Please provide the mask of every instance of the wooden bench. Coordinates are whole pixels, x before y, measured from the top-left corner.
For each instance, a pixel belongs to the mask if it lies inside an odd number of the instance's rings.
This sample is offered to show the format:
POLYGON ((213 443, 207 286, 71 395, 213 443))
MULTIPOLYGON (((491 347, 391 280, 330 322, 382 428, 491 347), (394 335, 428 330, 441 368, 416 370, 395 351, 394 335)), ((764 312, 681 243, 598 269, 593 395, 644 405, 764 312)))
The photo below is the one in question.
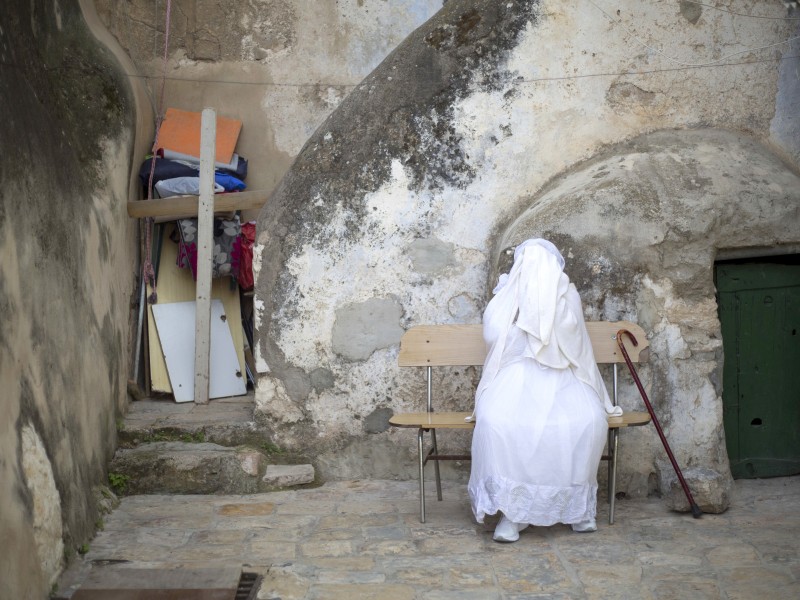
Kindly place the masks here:
MULTIPOLYGON (((464 420, 472 411, 436 413, 433 408, 433 367, 483 366, 487 351, 480 324, 460 324, 456 325, 424 325, 411 328, 402 336, 398 363, 400 367, 425 367, 427 387, 427 410, 422 412, 394 414, 389 421, 394 427, 417 428, 420 511, 420 521, 425 523, 425 493, 424 468, 429 460, 434 461, 438 500, 442 500, 439 460, 470 460, 470 454, 439 454, 436 438, 436 429, 473 429, 475 424, 464 420), (431 432, 431 448, 425 452, 424 433, 431 432)), ((597 364, 613 364, 611 400, 617 405, 618 365, 625 361, 617 345, 616 334, 622 328, 634 334, 639 344, 635 347, 627 342, 626 349, 632 362, 637 363, 646 360, 648 342, 641 327, 631 322, 602 322, 586 323, 597 364)), ((618 417, 609 417, 608 452, 601 458, 608 461, 609 524, 614 524, 617 461, 620 428, 647 425, 651 420, 648 412, 630 412, 618 417)))

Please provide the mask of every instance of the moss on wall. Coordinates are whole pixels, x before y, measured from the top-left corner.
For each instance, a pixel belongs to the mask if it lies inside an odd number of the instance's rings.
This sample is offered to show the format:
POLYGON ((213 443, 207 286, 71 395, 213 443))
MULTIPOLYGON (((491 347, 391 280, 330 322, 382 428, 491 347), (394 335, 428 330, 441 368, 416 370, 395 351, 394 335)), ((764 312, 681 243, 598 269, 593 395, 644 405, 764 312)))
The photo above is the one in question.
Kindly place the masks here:
POLYGON ((36 548, 48 543, 34 527, 36 507, 43 504, 60 509, 66 549, 78 547, 92 535, 98 512, 89 490, 105 478, 105 467, 114 450, 116 409, 124 402, 130 295, 136 258, 130 255, 130 228, 125 209, 133 111, 127 85, 114 58, 89 33, 77 3, 13 0, 5 4, 0 34, 0 105, 5 109, 0 124, 0 187, 3 198, 0 208, 0 243, 4 259, 0 265, 0 411, 6 425, 0 428, 0 540, 16 539, 15 552, 4 559, 0 587, 11 597, 42 597, 57 573, 42 568, 36 548), (22 462, 21 432, 28 427, 40 438, 58 493, 40 497, 44 488, 32 486, 22 462))

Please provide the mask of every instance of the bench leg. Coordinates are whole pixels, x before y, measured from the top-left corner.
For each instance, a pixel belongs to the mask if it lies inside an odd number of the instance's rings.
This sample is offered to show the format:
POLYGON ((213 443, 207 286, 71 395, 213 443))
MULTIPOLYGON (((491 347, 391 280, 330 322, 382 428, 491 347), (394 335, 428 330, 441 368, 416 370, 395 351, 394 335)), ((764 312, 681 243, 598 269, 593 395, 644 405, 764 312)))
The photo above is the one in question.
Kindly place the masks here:
POLYGON ((418 431, 418 438, 419 482, 420 506, 420 522, 425 524, 425 498, 424 475, 424 432, 421 427, 418 431))
POLYGON ((609 429, 607 435, 607 440, 608 456, 603 456, 603 460, 607 460, 607 502, 611 504, 611 485, 613 473, 612 472, 613 444, 613 429, 609 429))
MULTIPOLYGON (((434 467, 438 501, 442 501, 442 491, 440 475, 440 470, 439 463, 438 459, 434 459, 434 467)), ((436 438, 436 433, 435 428, 431 430, 432 443, 433 451, 434 455, 438 455, 438 448, 436 438)))
POLYGON ((609 524, 614 525, 616 485, 618 442, 619 433, 618 429, 612 429, 609 433, 610 436, 609 441, 609 488, 608 492, 609 498, 609 524))

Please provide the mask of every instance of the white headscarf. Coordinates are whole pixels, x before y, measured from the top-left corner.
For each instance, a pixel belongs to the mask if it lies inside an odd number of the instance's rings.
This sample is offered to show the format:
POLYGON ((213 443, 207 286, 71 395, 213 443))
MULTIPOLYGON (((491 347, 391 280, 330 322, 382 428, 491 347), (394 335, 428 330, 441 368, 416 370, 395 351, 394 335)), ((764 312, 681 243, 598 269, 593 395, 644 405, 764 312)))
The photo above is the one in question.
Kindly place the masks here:
POLYGON ((492 303, 500 304, 495 309, 506 315, 507 321, 499 338, 488 352, 476 397, 478 399, 497 374, 502 360, 508 334, 515 325, 527 333, 527 353, 543 365, 555 369, 572 368, 579 379, 594 389, 609 414, 621 414, 621 409, 612 405, 596 364, 580 306, 568 301, 568 291, 574 288, 563 270, 565 262, 557 248, 547 240, 538 238, 525 241, 515 249, 514 263, 508 275, 500 277, 492 303))

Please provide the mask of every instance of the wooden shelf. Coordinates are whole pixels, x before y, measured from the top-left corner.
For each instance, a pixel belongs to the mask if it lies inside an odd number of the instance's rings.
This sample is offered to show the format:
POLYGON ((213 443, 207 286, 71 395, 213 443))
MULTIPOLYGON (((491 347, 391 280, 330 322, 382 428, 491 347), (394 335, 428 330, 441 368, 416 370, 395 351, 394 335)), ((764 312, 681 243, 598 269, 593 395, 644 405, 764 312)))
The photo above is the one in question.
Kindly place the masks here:
MULTIPOLYGON (((130 217, 138 218, 151 217, 160 218, 164 220, 173 220, 197 217, 198 213, 199 196, 175 196, 167 198, 147 200, 131 201, 127 202, 127 210, 130 217)), ((266 202, 268 198, 268 192, 256 190, 222 194, 215 194, 214 199, 214 212, 228 212, 240 210, 260 209, 266 202)))

